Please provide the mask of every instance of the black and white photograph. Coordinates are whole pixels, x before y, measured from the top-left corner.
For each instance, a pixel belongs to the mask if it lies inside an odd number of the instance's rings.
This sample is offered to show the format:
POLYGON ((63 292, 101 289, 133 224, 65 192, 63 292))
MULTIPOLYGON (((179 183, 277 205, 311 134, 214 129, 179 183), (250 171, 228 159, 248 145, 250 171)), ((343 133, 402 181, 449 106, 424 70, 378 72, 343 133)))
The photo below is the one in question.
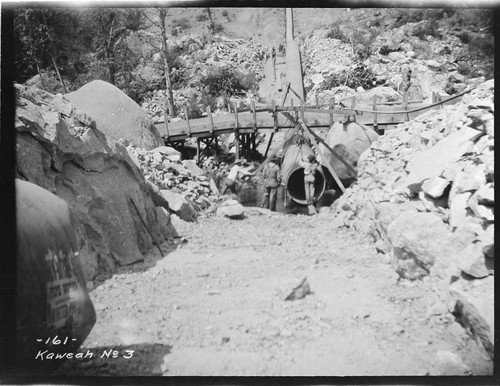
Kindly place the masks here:
MULTIPOLYGON (((6 3, 1 8, 13 16, 8 54, 2 38, 2 59, 12 56, 12 124, 2 118, 2 142, 12 137, 15 253, 15 332, 8 373, 12 383, 26 375, 46 377, 271 377, 455 377, 471 381, 494 376, 494 116, 495 8, 447 3, 437 7, 364 7, 345 1, 340 6, 283 8, 184 2, 126 3, 6 3)), ((2 91, 8 81, 2 68, 2 91)))

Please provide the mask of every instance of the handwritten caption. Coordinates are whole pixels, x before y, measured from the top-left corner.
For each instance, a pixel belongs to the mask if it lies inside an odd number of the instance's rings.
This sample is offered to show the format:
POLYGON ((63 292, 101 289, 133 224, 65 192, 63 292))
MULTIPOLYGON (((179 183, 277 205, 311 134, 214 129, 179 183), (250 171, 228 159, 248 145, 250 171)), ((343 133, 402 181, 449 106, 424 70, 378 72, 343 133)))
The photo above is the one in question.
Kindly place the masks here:
MULTIPOLYGON (((99 358, 116 359, 120 358, 129 359, 133 357, 135 350, 126 349, 124 350, 120 350, 113 348, 106 349, 99 351, 92 351, 88 349, 86 352, 76 352, 70 351, 61 353, 59 349, 57 352, 51 351, 49 347, 47 350, 39 349, 35 357, 36 360, 44 361, 45 360, 70 359, 84 359, 99 358)), ((64 337, 60 338, 56 335, 55 337, 49 337, 44 339, 40 338, 35 340, 38 342, 48 346, 64 346, 72 342, 76 341, 76 339, 71 339, 68 337, 64 337)))

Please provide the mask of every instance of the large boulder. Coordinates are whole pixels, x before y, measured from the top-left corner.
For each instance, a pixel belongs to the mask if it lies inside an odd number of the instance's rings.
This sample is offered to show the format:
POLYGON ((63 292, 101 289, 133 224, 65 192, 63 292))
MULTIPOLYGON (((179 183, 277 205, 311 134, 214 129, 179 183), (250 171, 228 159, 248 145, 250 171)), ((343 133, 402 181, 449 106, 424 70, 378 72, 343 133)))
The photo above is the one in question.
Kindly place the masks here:
POLYGON ((451 307, 461 324, 468 328, 472 333, 483 345, 489 355, 494 358, 494 319, 495 314, 494 297, 494 280, 492 276, 478 281, 475 286, 471 286, 461 280, 452 283, 449 290, 451 307))
POLYGON ((193 206, 191 202, 186 199, 182 194, 171 191, 170 190, 162 189, 160 191, 163 197, 168 203, 169 208, 172 212, 176 214, 183 220, 188 222, 192 222, 196 221, 197 217, 197 213, 193 206))
MULTIPOLYGON (((378 139, 378 134, 372 129, 354 122, 344 123, 336 122, 331 127, 327 135, 326 141, 331 148, 337 153, 351 166, 356 170, 358 161, 362 153, 368 149, 374 141, 378 139)), ((321 148, 326 157, 341 180, 349 181, 356 177, 349 170, 346 166, 323 145, 321 143, 321 148)))
POLYGON ((104 133, 107 137, 117 140, 122 138, 126 139, 136 146, 149 150, 163 145, 163 141, 156 127, 154 126, 152 121, 137 103, 136 103, 122 91, 113 85, 101 80, 95 80, 85 85, 76 91, 66 94, 65 98, 82 111, 93 118, 96 122, 98 129, 104 133))
POLYGON ((395 257, 395 269, 401 277, 412 280, 421 278, 435 272, 439 274, 457 262, 457 257, 464 248, 464 243, 458 238, 454 237, 439 217, 434 214, 409 211, 397 217, 388 227, 387 235, 395 257))
POLYGON ((245 208, 237 201, 233 199, 229 199, 221 204, 217 210, 216 215, 222 217, 227 217, 231 219, 240 219, 244 218, 245 208))
POLYGON ((445 138, 432 147, 423 151, 417 152, 408 163, 406 170, 410 173, 406 178, 407 185, 412 191, 417 192, 422 189, 422 185, 426 180, 440 176, 448 167, 457 163, 461 156, 471 150, 472 141, 481 135, 478 131, 469 127, 464 127, 445 138))
POLYGON ((17 167, 17 177, 32 182, 57 195, 68 203, 74 220, 83 268, 87 280, 114 272, 118 267, 136 262, 153 247, 153 236, 159 243, 177 234, 163 211, 156 207, 150 195, 151 191, 141 172, 129 156, 125 147, 109 138, 96 128, 95 122, 62 97, 53 95, 38 89, 16 86, 18 95, 16 115, 17 167))

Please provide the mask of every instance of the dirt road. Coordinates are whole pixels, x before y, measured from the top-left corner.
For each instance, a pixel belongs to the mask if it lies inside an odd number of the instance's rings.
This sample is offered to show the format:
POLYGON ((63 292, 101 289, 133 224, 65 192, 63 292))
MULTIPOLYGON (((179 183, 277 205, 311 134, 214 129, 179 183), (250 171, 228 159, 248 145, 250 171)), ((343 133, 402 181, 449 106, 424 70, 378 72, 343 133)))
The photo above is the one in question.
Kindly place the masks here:
POLYGON ((186 241, 160 260, 158 251, 147 259, 141 267, 131 267, 93 289, 90 294, 97 311, 97 324, 79 351, 93 353, 93 358, 69 361, 60 370, 60 374, 99 375, 332 375, 421 375, 448 372, 471 374, 488 374, 493 368, 486 355, 445 310, 440 309, 432 282, 400 282, 386 257, 377 253, 372 245, 351 230, 334 230, 330 229, 331 215, 325 213, 315 216, 275 214, 248 208, 248 217, 242 220, 212 217, 201 218, 198 223, 186 223, 176 219, 175 226, 186 241), (286 296, 306 276, 313 293, 300 300, 285 301, 286 296), (450 361, 450 355, 459 357, 463 362, 450 361), (113 358, 110 349, 116 350, 117 358, 113 358))

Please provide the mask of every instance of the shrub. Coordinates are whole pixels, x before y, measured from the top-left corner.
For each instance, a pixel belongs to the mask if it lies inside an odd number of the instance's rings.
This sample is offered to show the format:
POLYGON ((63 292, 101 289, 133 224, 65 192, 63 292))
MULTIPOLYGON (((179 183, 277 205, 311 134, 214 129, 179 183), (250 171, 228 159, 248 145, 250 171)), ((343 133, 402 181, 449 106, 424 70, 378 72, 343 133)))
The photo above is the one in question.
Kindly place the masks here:
POLYGON ((214 33, 219 33, 223 31, 224 29, 222 25, 223 24, 218 23, 214 23, 213 28, 212 28, 214 33))
POLYGON ((196 16, 196 20, 199 21, 206 21, 208 18, 207 14, 203 12, 201 13, 196 16))
POLYGON ((339 73, 330 75, 329 77, 325 79, 321 86, 321 90, 328 90, 337 87, 345 85, 350 88, 355 89, 361 86, 366 90, 373 88, 377 85, 374 74, 368 67, 361 63, 357 63, 355 67, 350 71, 343 71, 339 73))
POLYGON ((179 19, 174 19, 172 22, 172 28, 174 29, 178 27, 183 30, 189 28, 190 26, 189 20, 186 18, 181 18, 179 19))
POLYGON ((335 27, 331 27, 326 36, 326 38, 337 39, 345 43, 349 43, 350 40, 349 39, 338 26, 333 26, 335 27))
POLYGON ((224 96, 228 96, 237 94, 241 94, 244 89, 241 85, 237 77, 235 72, 231 70, 227 67, 223 67, 201 79, 203 85, 208 88, 209 94, 216 96, 220 95, 224 96))
POLYGON ((441 34, 438 30, 439 24, 438 26, 437 20, 426 20, 425 23, 421 24, 416 30, 414 34, 414 35, 418 37, 422 40, 426 40, 427 36, 432 36, 437 38, 441 38, 441 34))

